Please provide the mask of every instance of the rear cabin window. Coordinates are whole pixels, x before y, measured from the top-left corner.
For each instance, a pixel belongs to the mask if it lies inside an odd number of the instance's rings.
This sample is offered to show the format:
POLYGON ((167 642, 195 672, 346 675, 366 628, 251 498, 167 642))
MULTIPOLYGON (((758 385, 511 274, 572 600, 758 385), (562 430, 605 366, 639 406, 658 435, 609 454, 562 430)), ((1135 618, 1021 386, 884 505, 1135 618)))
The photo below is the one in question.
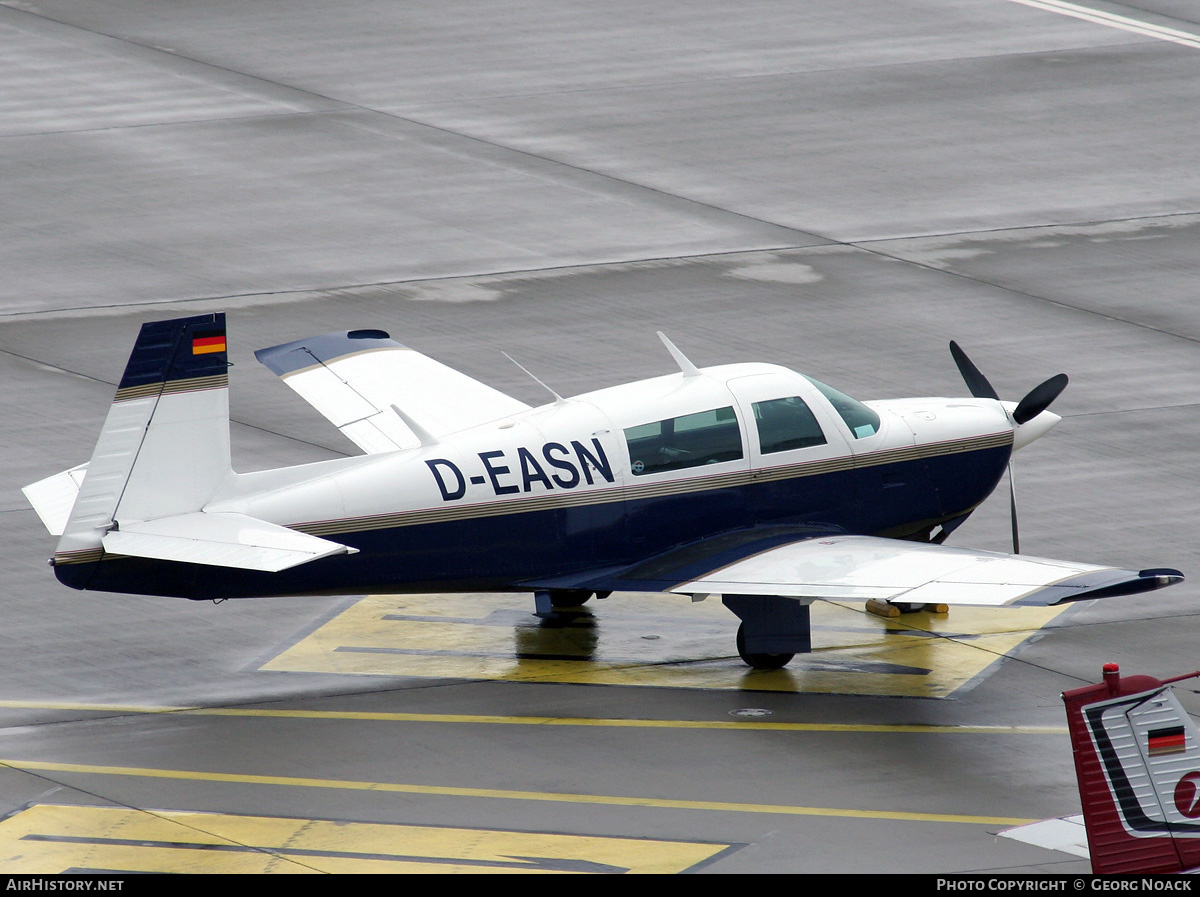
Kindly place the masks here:
POLYGON ((878 432, 880 427, 880 418, 878 414, 862 403, 808 376, 809 381, 828 399, 856 439, 871 436, 878 432))
POLYGON ((799 396, 753 403, 753 408, 760 446, 760 451, 763 455, 826 444, 826 439, 818 422, 805 402, 799 396))
POLYGON ((743 455, 742 441, 734 409, 730 406, 636 426, 624 430, 629 452, 631 472, 636 476, 666 471, 690 468, 721 462, 741 459, 743 455))

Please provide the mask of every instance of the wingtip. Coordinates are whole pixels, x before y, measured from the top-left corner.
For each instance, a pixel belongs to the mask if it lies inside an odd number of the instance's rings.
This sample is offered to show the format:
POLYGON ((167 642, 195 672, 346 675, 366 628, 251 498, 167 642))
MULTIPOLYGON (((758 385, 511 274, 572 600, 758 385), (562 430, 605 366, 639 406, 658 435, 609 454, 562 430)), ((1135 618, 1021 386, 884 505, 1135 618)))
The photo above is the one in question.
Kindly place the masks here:
POLYGON ((1152 568, 1139 571, 1138 575, 1140 579, 1147 580, 1153 579, 1156 583, 1154 588, 1159 588, 1183 582, 1185 578, 1181 571, 1171 568, 1152 568))
POLYGON ((320 363, 330 363, 342 357, 372 349, 405 349, 406 347, 391 338, 387 332, 379 329, 360 329, 322 334, 256 350, 253 354, 257 360, 278 376, 284 376, 320 363))

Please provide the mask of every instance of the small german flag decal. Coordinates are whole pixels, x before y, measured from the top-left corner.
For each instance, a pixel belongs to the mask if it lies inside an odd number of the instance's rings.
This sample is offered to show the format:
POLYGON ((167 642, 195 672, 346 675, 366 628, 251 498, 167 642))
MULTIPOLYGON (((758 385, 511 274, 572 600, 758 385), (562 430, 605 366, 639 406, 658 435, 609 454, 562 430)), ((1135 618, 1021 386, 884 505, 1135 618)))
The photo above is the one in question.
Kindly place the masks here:
POLYGON ((1186 751, 1184 728, 1179 726, 1150 730, 1148 734, 1148 751, 1151 756, 1182 752, 1186 751))
POLYGON ((193 337, 192 342, 192 355, 201 355, 226 351, 226 338, 224 333, 216 334, 198 334, 193 337))

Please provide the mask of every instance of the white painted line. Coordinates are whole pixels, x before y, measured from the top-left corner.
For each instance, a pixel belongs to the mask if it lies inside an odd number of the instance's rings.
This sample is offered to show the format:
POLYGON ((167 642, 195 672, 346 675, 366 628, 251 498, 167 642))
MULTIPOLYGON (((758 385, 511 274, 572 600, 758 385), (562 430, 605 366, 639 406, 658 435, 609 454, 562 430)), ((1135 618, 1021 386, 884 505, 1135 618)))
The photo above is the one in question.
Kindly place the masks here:
POLYGON ((1010 0, 1020 4, 1077 18, 1099 24, 1195 48, 1200 49, 1200 35, 1143 22, 1130 18, 1082 6, 1062 0, 1010 0))

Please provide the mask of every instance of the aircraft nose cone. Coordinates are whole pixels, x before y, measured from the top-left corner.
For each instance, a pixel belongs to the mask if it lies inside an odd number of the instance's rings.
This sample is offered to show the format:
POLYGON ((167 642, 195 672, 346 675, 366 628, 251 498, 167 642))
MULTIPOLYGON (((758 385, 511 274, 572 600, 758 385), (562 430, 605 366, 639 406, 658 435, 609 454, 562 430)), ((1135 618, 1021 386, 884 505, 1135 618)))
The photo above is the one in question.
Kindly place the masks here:
POLYGON ((1015 425, 1014 438, 1014 450, 1019 450, 1037 439, 1046 433, 1061 421, 1061 416, 1049 411, 1043 411, 1023 424, 1015 425))

